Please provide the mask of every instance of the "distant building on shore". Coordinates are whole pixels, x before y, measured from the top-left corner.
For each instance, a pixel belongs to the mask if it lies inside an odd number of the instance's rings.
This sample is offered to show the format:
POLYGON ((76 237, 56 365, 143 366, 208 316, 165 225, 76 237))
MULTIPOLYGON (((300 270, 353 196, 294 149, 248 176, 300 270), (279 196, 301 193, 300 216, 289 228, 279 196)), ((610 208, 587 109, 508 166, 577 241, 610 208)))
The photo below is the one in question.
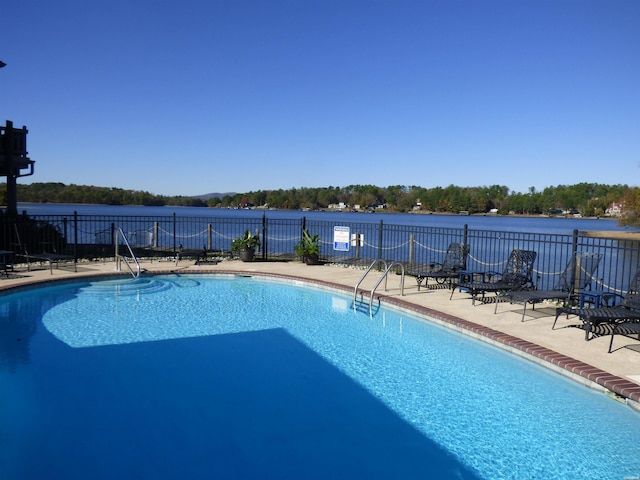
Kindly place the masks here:
POLYGON ((609 207, 605 210, 605 216, 617 217, 621 215, 623 211, 624 207, 624 203, 622 203, 612 202, 609 207))

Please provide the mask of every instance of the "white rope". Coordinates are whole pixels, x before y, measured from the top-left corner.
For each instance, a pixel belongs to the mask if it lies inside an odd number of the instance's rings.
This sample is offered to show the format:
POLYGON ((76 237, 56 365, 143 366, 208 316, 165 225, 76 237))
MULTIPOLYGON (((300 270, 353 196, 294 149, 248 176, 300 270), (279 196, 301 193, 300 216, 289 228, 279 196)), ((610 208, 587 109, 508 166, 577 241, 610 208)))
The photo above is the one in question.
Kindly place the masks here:
POLYGON ((445 250, 434 248, 428 245, 425 245, 419 242, 415 241, 414 242, 415 244, 420 247, 430 251, 432 252, 436 252, 442 254, 446 253, 447 250, 445 250))
POLYGON ((596 286, 597 285, 603 287, 600 289, 608 291, 607 292, 615 293, 620 295, 624 295, 626 292, 620 289, 618 289, 607 284, 606 284, 601 280, 599 280, 595 279, 596 286))
POLYGON ((534 268, 533 271, 535 273, 541 275, 556 276, 560 275, 564 273, 564 269, 563 271, 551 272, 545 272, 534 268))
POLYGON ((483 262, 471 255, 468 256, 474 261, 480 265, 490 266, 494 266, 503 265, 507 263, 508 259, 500 262, 492 263, 487 262, 483 262))
POLYGON ((275 237, 267 235, 266 238, 269 240, 277 241, 281 241, 286 242, 295 241, 299 239, 299 236, 287 237, 275 237))
POLYGON ((393 250, 404 247, 405 246, 410 242, 408 241, 404 243, 396 246, 388 247, 384 247, 381 249, 385 251, 392 250, 393 250))
POLYGON ((227 235, 225 235, 214 229, 211 229, 212 233, 221 238, 228 240, 233 240, 234 238, 234 237, 227 235))
MULTIPOLYGON (((201 237, 207 233, 207 230, 202 230, 202 231, 189 235, 182 235, 176 234, 175 237, 180 239, 201 237)), ((173 237, 173 233, 163 229, 164 228, 159 228, 159 232, 165 233, 166 234, 173 237)))
POLYGON ((110 229, 106 229, 98 231, 89 230, 85 230, 79 227, 77 228, 78 232, 86 234, 96 234, 110 232, 110 229))

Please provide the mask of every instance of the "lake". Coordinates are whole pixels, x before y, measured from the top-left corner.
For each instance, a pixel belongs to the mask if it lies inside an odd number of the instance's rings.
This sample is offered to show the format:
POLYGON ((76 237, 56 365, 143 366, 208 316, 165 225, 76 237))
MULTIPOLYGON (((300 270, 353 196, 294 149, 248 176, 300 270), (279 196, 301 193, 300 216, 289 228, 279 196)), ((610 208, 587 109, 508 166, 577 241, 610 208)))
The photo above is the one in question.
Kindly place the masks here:
POLYGON ((615 219, 527 217, 494 215, 463 215, 392 213, 368 213, 254 209, 250 210, 197 207, 178 207, 170 206, 160 207, 71 204, 40 204, 18 203, 18 211, 33 215, 56 215, 71 216, 76 212, 81 215, 128 216, 143 216, 147 217, 162 216, 197 217, 260 218, 264 215, 274 219, 298 219, 304 217, 311 220, 333 221, 337 224, 344 222, 375 223, 382 221, 386 224, 403 225, 414 225, 447 228, 461 228, 465 225, 472 229, 499 230, 518 232, 570 234, 575 230, 584 231, 615 231, 640 232, 639 228, 621 227, 615 219))

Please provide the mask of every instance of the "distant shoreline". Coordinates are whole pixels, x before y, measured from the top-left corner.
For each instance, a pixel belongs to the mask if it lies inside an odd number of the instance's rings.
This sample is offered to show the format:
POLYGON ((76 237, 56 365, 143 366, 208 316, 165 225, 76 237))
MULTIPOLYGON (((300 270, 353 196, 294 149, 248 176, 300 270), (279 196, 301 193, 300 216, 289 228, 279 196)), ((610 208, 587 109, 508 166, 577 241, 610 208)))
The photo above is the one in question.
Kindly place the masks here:
POLYGON ((600 238, 614 238, 620 240, 640 241, 640 232, 633 232, 611 231, 583 231, 584 235, 589 237, 600 238))

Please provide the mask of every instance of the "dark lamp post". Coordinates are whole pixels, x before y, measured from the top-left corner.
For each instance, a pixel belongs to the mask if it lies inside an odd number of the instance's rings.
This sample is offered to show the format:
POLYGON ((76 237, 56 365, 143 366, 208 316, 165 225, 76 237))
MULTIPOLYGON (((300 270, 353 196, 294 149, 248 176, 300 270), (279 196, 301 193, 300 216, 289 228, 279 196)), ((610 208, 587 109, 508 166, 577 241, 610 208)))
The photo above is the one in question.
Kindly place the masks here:
MULTIPOLYGON (((35 162, 28 157, 28 153, 26 149, 26 144, 27 128, 23 126, 22 129, 13 128, 13 122, 7 120, 5 126, 0 126, 0 176, 7 176, 7 205, 6 214, 9 216, 17 216, 17 184, 16 180, 18 177, 32 175, 34 171, 33 166, 35 162), (28 171, 23 172, 24 168, 28 171)), ((0 69, 6 66, 5 62, 0 61, 0 69)))

